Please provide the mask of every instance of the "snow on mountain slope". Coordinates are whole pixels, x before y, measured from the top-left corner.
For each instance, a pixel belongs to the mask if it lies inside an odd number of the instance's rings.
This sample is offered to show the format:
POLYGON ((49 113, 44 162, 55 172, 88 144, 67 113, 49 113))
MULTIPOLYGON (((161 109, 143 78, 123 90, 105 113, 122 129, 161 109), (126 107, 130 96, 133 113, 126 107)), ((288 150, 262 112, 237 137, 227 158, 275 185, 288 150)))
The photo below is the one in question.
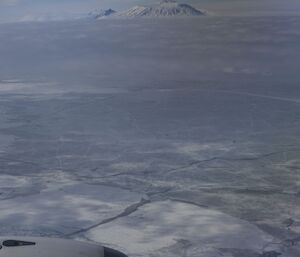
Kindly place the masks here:
POLYGON ((99 19, 107 17, 116 13, 116 11, 110 8, 111 9, 104 10, 100 10, 94 11, 89 13, 89 17, 93 18, 94 19, 99 19))
POLYGON ((131 8, 126 11, 122 12, 118 14, 117 15, 117 16, 128 17, 135 17, 146 16, 149 10, 148 10, 149 8, 142 6, 135 6, 131 8))
POLYGON ((205 14, 205 13, 187 4, 184 4, 178 3, 175 1, 167 0, 162 2, 157 6, 148 7, 140 6, 135 6, 126 11, 117 14, 117 16, 124 17, 162 17, 183 16, 201 16, 205 14))

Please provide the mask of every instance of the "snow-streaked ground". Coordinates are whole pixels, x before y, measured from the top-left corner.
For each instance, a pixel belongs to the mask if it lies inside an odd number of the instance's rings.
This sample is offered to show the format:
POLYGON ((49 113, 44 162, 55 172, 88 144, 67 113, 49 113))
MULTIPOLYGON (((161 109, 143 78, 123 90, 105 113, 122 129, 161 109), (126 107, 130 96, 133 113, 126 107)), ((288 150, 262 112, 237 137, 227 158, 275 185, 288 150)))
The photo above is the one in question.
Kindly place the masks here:
POLYGON ((200 19, 114 20, 10 24, 0 24, 0 235, 38 235, 79 239, 104 243, 134 256, 227 257, 277 257, 280 252, 283 257, 300 257, 300 95, 299 82, 300 38, 298 17, 256 17, 233 18, 205 17, 200 19))
POLYGON ((177 244, 182 244, 186 246, 181 249, 176 252, 168 255, 182 256, 184 251, 192 253, 196 250, 198 255, 206 256, 207 252, 212 251, 215 256, 221 248, 254 249, 252 250, 260 251, 273 239, 255 227, 246 222, 239 220, 220 212, 197 206, 185 203, 166 201, 159 201, 147 205, 128 217, 119 219, 115 222, 93 229, 87 235, 89 238, 110 244, 115 241, 115 247, 122 246, 124 250, 128 250, 130 255, 134 255, 137 252, 146 254, 149 253, 160 255, 159 251, 164 248, 171 247, 177 244))

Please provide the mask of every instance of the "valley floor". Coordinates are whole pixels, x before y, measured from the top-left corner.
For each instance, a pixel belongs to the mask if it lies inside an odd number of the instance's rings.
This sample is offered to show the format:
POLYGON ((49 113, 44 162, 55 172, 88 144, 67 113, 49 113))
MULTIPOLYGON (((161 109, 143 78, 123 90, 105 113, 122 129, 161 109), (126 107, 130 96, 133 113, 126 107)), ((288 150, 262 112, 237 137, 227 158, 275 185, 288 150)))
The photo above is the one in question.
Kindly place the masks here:
POLYGON ((214 257, 300 257, 300 76, 299 71, 300 49, 299 17, 237 17, 233 18, 205 17, 200 19, 116 20, 11 24, 0 24, 0 235, 50 236, 99 242, 123 251, 131 256, 214 257))

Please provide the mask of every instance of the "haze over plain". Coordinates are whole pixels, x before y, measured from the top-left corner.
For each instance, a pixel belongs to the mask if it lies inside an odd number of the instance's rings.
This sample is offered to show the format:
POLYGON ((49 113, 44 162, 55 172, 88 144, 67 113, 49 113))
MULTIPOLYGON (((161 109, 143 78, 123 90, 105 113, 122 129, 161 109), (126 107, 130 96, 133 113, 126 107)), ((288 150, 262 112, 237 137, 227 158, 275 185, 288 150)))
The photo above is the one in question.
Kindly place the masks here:
MULTIPOLYGON (((247 7, 246 2, 230 1, 226 5, 239 10, 238 15, 224 16, 205 16, 200 18, 72 20, 57 22, 35 22, 0 24, 0 234, 64 237, 104 243, 134 256, 211 257, 219 256, 234 257, 299 257, 300 219, 299 157, 300 153, 300 92, 299 87, 300 17, 276 12, 276 0, 269 9, 273 14, 262 15, 260 4, 254 5, 256 15, 252 17, 249 6, 241 18, 242 6, 247 7)), ((6 2, 6 8, 13 10, 17 18, 27 8, 37 14, 43 11, 90 11, 90 2, 42 1, 37 5, 24 1, 6 2)), ((106 8, 125 9, 135 4, 109 1, 107 8, 103 2, 94 2, 95 6, 106 8)), ((225 12, 226 3, 210 2, 190 2, 201 9, 205 4, 225 12)), ((286 2, 285 10, 297 11, 293 2, 286 2)), ((263 1, 266 6, 271 2, 263 1)))

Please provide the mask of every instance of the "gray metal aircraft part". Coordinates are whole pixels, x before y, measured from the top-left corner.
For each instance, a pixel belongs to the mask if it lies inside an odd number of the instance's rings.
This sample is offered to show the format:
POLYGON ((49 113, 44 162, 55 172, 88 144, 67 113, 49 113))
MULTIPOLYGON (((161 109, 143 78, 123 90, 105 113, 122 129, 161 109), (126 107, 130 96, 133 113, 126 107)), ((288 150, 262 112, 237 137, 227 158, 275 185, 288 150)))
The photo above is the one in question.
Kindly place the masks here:
POLYGON ((77 241, 63 239, 47 238, 25 237, 0 237, 0 257, 67 257, 127 257, 126 255, 116 250, 99 245, 77 241))

